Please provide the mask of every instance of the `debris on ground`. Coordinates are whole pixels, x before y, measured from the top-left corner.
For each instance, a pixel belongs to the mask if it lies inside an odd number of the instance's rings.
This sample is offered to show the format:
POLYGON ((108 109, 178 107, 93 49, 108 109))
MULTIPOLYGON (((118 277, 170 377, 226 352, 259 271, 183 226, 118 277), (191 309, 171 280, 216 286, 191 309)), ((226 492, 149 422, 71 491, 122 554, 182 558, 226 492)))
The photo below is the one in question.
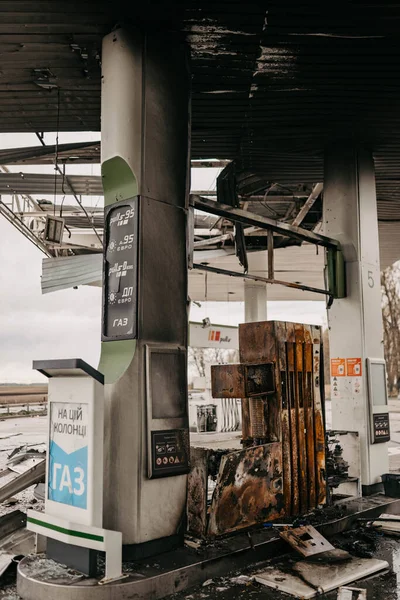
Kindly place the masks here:
POLYGON ((380 532, 391 535, 398 536, 400 535, 400 516, 393 515, 389 514, 382 514, 377 520, 371 523, 371 527, 375 529, 380 532))
POLYGON ((230 578, 230 582, 236 584, 243 585, 247 585, 253 581, 253 578, 245 575, 241 575, 239 576, 230 578))
POLYGON ((355 556, 362 558, 371 558, 374 556, 380 536, 376 531, 363 527, 359 527, 342 533, 336 543, 341 549, 346 551, 355 556))
MULTIPOLYGON (((4 468, 0 470, 0 480, 2 484, 0 488, 0 502, 5 508, 20 503, 20 499, 14 495, 22 493, 30 487, 39 483, 44 482, 45 476, 46 454, 44 450, 44 444, 25 445, 14 448, 8 456, 4 468)), ((38 498, 30 497, 26 497, 27 503, 30 504, 38 502, 38 498)), ((39 500, 44 501, 44 496, 39 500)))
POLYGON ((357 588, 344 587, 340 587, 338 591, 337 600, 367 600, 367 593, 365 589, 357 588))
POLYGON ((189 537, 185 537, 184 545, 188 547, 197 550, 202 546, 202 540, 195 539, 188 536, 189 537))
POLYGON ((330 564, 334 563, 341 562, 351 559, 350 553, 342 549, 334 548, 333 550, 329 550, 325 552, 315 555, 308 557, 308 560, 314 562, 322 562, 326 564, 330 564))
POLYGON ((280 537, 286 541, 290 546, 303 556, 307 557, 319 554, 326 551, 330 551, 334 550, 334 546, 313 527, 309 525, 296 528, 287 529, 279 532, 280 537))
POLYGON ((310 563, 304 560, 299 561, 292 567, 291 573, 276 566, 271 566, 255 575, 256 581, 266 586, 302 599, 314 598, 322 593, 326 593, 340 587, 388 568, 389 564, 385 561, 373 558, 374 559, 352 558, 348 561, 335 565, 329 565, 310 563))
POLYGON ((8 469, 9 473, 12 477, 8 476, 6 482, 0 489, 0 503, 31 486, 44 480, 45 476, 45 471, 46 461, 42 459, 20 474, 8 469))

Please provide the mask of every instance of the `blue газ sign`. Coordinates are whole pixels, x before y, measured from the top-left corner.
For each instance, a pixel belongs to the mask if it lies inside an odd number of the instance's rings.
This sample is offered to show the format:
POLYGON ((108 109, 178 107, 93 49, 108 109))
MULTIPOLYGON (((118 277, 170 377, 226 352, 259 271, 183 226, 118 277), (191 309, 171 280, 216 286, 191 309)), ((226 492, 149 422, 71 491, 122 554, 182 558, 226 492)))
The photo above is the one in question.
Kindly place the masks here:
POLYGON ((88 405, 71 403, 51 402, 48 478, 48 500, 84 509, 87 509, 87 484, 88 462, 88 405))

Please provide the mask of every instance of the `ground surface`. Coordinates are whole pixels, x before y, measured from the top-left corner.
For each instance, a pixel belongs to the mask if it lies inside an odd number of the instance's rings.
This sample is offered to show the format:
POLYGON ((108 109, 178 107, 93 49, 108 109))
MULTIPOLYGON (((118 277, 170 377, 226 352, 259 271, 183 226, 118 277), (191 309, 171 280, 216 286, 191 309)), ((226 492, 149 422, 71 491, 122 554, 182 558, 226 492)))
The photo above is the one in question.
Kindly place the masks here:
MULTIPOLYGON (((173 600, 232 600, 236 598, 247 600, 288 600, 290 597, 250 581, 238 579, 241 575, 251 576, 258 568, 254 568, 235 573, 228 577, 213 580, 204 585, 174 596, 173 600)), ((378 541, 374 556, 388 561, 393 570, 389 573, 381 574, 362 582, 357 582, 357 586, 364 587, 368 590, 368 600, 400 600, 400 541, 382 536, 378 541)), ((47 427, 47 417, 35 416, 12 419, 0 420, 0 469, 4 468, 9 454, 15 449, 27 444, 39 448, 44 443, 47 427)), ((392 439, 388 446, 391 471, 400 471, 400 400, 390 400, 390 414, 392 439)), ((192 434, 192 444, 201 446, 205 445, 215 448, 240 448, 240 434, 235 432, 211 434, 192 434)), ((33 496, 33 487, 15 496, 19 504, 8 507, 0 505, 0 515, 20 507, 22 511, 29 506, 33 496)), ((12 578, 0 579, 0 600, 18 600, 12 578)), ((336 591, 319 598, 336 599, 336 591)), ((327 403, 327 422, 329 426, 331 418, 330 413, 330 403, 327 403)), ((255 555, 255 565, 258 560, 255 555)), ((340 539, 336 541, 340 544, 340 539)))
MULTIPOLYGON (((241 575, 252 575, 256 569, 236 573, 230 577, 212 580, 207 585, 199 586, 187 592, 171 596, 168 600, 232 600, 236 599, 251 600, 289 600, 293 597, 251 581, 242 583, 237 582, 241 575)), ((376 575, 368 579, 350 584, 354 587, 359 587, 367 589, 367 600, 400 600, 400 594, 400 556, 400 543, 395 539, 383 537, 378 541, 374 557, 385 560, 389 563, 391 570, 380 575, 376 575)), ((327 594, 319 595, 318 598, 322 600, 337 600, 337 590, 327 594)), ((286 565, 289 557, 285 557, 286 565)), ((336 540, 331 540, 334 545, 336 540)))

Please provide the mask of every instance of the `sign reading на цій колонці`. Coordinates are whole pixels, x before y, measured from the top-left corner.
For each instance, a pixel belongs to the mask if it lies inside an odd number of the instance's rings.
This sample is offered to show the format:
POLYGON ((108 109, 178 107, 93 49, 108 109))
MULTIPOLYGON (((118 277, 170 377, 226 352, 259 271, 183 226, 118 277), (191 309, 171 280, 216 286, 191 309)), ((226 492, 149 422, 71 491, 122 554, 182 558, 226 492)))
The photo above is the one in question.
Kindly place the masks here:
POLYGON ((57 502, 83 509, 87 509, 87 479, 88 457, 88 405, 83 403, 78 405, 74 403, 51 402, 50 419, 48 485, 48 499, 57 502))

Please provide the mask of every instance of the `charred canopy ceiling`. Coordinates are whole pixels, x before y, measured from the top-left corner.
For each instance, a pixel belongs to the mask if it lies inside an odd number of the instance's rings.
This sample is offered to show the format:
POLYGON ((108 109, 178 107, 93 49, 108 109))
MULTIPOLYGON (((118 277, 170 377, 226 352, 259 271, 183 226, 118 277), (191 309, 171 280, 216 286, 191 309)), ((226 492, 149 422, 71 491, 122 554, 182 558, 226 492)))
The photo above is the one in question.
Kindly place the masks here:
POLYGON ((398 174, 400 130, 400 4, 391 2, 345 1, 330 3, 310 1, 289 2, 273 0, 262 2, 188 0, 179 2, 121 2, 62 0, 0 0, 0 132, 26 132, 100 130, 101 41, 103 36, 119 25, 135 25, 147 30, 175 32, 190 49, 192 76, 192 158, 235 159, 242 173, 265 181, 264 192, 275 181, 292 191, 303 184, 305 198, 315 183, 323 180, 323 149, 334 140, 355 140, 369 145, 374 151, 377 174, 377 188, 384 219, 400 219, 400 178, 398 174))

